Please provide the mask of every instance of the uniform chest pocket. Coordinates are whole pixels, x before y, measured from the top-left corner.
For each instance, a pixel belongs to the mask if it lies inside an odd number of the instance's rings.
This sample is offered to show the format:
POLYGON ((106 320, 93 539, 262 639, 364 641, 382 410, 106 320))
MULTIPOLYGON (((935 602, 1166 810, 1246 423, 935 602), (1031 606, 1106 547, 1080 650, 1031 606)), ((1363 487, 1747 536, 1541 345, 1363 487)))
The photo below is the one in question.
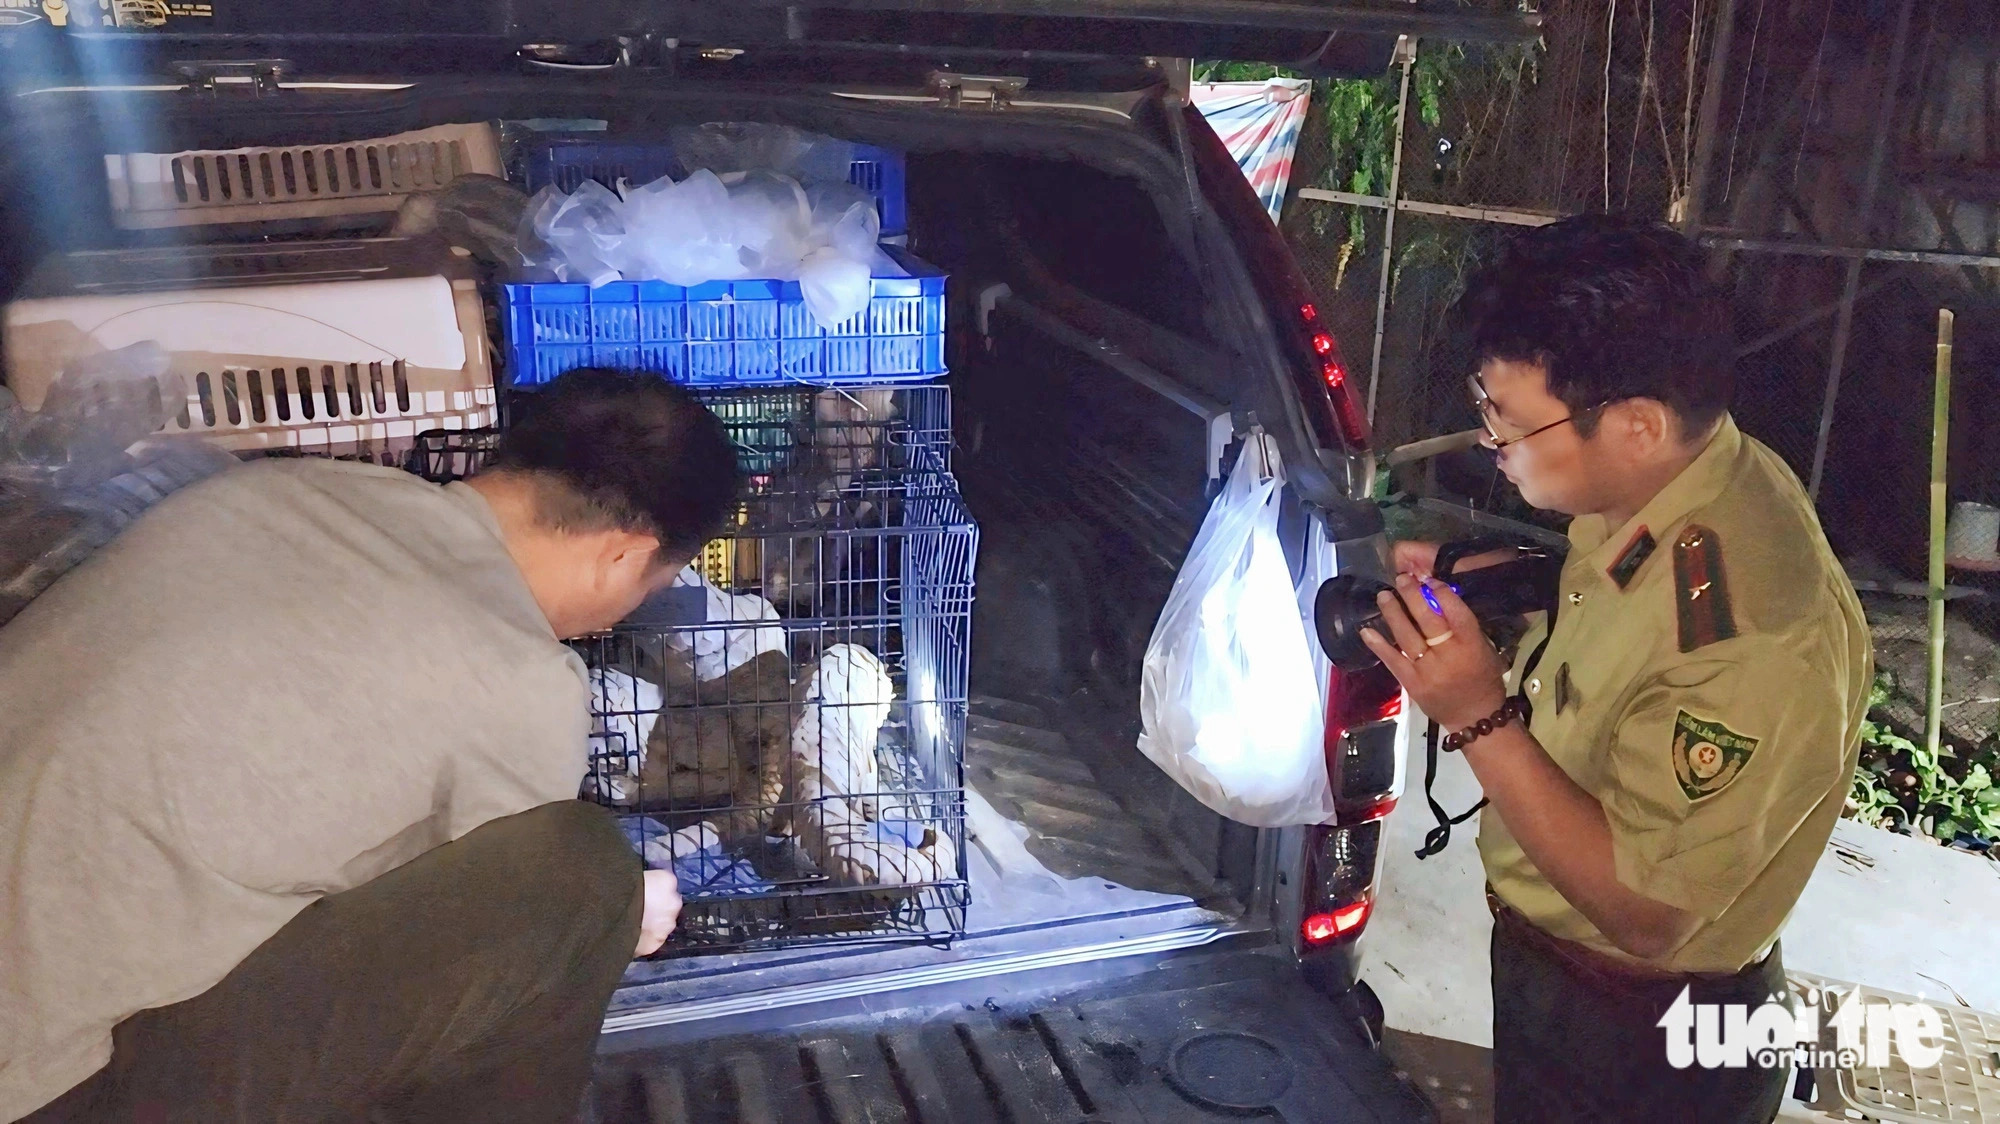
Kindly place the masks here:
POLYGON ((1720 661, 1699 661, 1677 665, 1663 670, 1653 677, 1654 682, 1665 688, 1676 690, 1700 688, 1710 684, 1736 665, 1720 661))
MULTIPOLYGON (((1559 627, 1560 634, 1524 686, 1534 707, 1534 730, 1553 760, 1586 790, 1597 793, 1606 782, 1611 750, 1621 723, 1639 695, 1642 684, 1660 685, 1664 682, 1651 666, 1659 645, 1644 636, 1633 637, 1627 622, 1599 617, 1575 619, 1575 628, 1559 627)), ((1720 672, 1705 668, 1702 674, 1686 682, 1695 687, 1720 672)))
POLYGON ((1550 718, 1560 717, 1566 726, 1591 728, 1616 719, 1618 710, 1647 675, 1653 646, 1641 638, 1628 638, 1624 630, 1614 625, 1600 625, 1595 633, 1583 631, 1562 637, 1560 643, 1552 644, 1527 684, 1538 722, 1546 711, 1550 718))

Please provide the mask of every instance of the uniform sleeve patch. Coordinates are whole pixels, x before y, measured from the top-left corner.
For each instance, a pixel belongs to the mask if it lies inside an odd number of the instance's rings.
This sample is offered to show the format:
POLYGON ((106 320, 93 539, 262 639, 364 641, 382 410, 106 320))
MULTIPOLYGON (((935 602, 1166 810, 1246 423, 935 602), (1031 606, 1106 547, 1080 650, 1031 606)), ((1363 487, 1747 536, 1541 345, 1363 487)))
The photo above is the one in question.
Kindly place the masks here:
POLYGON ((1760 741, 1735 733, 1720 723, 1698 718, 1683 710, 1678 712, 1674 730, 1673 749, 1674 768, 1682 791, 1689 801, 1699 801, 1720 792, 1742 772, 1760 741))

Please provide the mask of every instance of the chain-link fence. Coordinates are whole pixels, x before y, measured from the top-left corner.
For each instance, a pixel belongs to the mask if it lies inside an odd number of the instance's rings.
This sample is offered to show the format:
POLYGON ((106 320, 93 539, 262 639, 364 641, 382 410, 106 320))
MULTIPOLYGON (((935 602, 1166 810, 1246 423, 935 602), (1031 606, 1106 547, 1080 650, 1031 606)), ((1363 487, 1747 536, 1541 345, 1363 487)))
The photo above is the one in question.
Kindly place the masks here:
MULTIPOLYGON (((1679 223, 1710 245, 1713 274, 1732 287, 1739 357, 1735 413, 1743 428, 1778 452, 1811 489, 1830 540, 1864 594, 1895 725, 1921 732, 1928 644, 1925 605, 1935 310, 1958 312, 1949 497, 2000 505, 2000 379, 2000 196, 1990 172, 2000 161, 2000 43, 1973 7, 1886 0, 1856 5, 1795 5, 1762 0, 1544 0, 1544 41, 1533 47, 1458 47, 1427 43, 1376 82, 1322 84, 1304 128, 1283 224, 1369 397, 1379 442, 1389 446, 1471 425, 1462 378, 1471 365, 1448 315, 1469 273, 1518 227, 1586 211, 1620 211, 1679 223)), ((1991 755, 2000 736, 2000 579, 1970 559, 1950 569, 1943 727, 1948 744, 1991 755)), ((1406 485, 1505 514, 1525 513, 1476 453, 1431 463, 1406 485)))

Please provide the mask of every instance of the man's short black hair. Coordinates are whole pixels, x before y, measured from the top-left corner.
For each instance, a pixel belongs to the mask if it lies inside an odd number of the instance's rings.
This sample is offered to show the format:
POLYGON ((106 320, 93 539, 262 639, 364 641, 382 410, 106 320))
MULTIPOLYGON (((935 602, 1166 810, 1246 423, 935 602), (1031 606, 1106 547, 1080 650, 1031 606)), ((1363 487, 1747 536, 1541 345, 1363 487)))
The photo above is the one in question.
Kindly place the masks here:
POLYGON ((1514 237, 1498 259, 1472 277, 1458 307, 1479 359, 1531 363, 1544 367, 1549 391, 1570 407, 1580 432, 1588 437, 1598 420, 1592 408, 1609 401, 1641 397, 1661 401, 1678 415, 1688 436, 1703 433, 1728 409, 1733 388, 1733 337, 1728 299, 1705 275, 1702 251, 1695 243, 1664 225, 1615 216, 1587 215, 1563 220, 1514 237))
POLYGON ((539 500, 544 521, 557 529, 584 531, 617 529, 654 536, 670 554, 681 555, 697 549, 722 529, 738 496, 739 478, 734 447, 721 421, 692 394, 658 375, 587 368, 570 371, 521 398, 515 421, 503 431, 488 470, 525 473, 553 485, 539 500))

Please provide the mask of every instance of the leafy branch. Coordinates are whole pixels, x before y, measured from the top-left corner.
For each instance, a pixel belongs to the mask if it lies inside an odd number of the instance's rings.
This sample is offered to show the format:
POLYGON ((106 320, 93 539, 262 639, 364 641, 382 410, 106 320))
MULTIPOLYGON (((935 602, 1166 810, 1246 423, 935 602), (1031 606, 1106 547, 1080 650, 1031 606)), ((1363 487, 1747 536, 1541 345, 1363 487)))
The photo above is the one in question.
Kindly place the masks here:
POLYGON ((1879 718, 1896 689, 1892 678, 1879 675, 1869 698, 1869 716, 1862 722, 1860 755, 1846 804, 1846 815, 1860 822, 1908 833, 1920 833, 1947 845, 1960 844, 1991 851, 2000 848, 2000 748, 1992 739, 1971 750, 1944 744, 1935 755, 1879 718))

